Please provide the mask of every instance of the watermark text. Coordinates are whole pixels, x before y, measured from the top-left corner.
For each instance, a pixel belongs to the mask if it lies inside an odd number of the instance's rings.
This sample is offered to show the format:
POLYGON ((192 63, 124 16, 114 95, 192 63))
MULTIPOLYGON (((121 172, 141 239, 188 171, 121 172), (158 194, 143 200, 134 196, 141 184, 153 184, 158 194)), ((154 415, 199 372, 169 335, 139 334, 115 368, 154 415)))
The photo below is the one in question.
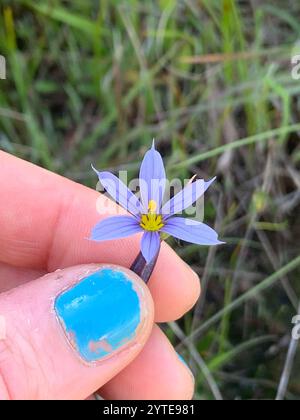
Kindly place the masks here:
POLYGON ((5 78, 6 80, 6 60, 4 56, 0 55, 0 79, 4 80, 5 78))
MULTIPOLYGON (((204 180, 199 180, 191 185, 190 180, 186 180, 182 183, 180 179, 166 180, 152 179, 150 182, 139 179, 133 179, 128 183, 127 175, 126 171, 119 172, 119 177, 109 177, 104 180, 105 187, 99 181, 96 188, 102 194, 97 201, 97 211, 100 215, 111 216, 124 214, 124 208, 134 215, 147 214, 149 202, 153 199, 158 206, 155 211, 163 216, 167 216, 172 214, 180 215, 184 213, 191 219, 202 222, 204 218, 204 195, 206 188, 204 180), (116 200, 112 202, 111 198, 116 200)), ((187 218, 187 225, 190 221, 187 218)))
POLYGON ((292 320, 292 324, 294 324, 295 325, 292 331, 292 336, 294 340, 299 340, 300 338, 300 315, 296 315, 292 320))

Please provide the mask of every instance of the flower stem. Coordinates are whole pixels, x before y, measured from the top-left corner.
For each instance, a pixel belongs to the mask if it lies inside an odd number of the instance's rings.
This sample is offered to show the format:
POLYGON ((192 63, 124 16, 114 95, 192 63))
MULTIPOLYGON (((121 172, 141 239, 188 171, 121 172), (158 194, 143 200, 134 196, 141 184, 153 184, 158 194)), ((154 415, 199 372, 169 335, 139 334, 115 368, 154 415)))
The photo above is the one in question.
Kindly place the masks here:
POLYGON ((136 258, 131 267, 131 271, 135 272, 138 276, 142 278, 143 281, 147 284, 152 274, 156 264, 159 255, 160 249, 160 247, 156 255, 150 263, 147 263, 141 252, 139 254, 136 258))

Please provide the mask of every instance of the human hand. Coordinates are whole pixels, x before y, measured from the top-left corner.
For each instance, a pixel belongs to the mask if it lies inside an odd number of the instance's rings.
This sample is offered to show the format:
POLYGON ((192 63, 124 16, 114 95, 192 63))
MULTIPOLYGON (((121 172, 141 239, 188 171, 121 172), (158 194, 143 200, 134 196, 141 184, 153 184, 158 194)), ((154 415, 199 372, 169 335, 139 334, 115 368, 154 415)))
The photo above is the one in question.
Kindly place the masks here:
POLYGON ((106 399, 136 400, 141 399, 188 399, 192 397, 194 384, 191 372, 180 360, 166 337, 154 323, 172 321, 179 318, 193 306, 199 295, 200 288, 197 276, 167 245, 163 245, 156 268, 147 287, 135 274, 121 267, 129 267, 139 251, 139 237, 97 244, 86 240, 92 226, 100 220, 96 208, 97 192, 0 151, 0 188, 2 200, 0 211, 0 399, 85 399, 97 390, 106 399), (93 338, 105 335, 108 339, 97 342, 93 338))

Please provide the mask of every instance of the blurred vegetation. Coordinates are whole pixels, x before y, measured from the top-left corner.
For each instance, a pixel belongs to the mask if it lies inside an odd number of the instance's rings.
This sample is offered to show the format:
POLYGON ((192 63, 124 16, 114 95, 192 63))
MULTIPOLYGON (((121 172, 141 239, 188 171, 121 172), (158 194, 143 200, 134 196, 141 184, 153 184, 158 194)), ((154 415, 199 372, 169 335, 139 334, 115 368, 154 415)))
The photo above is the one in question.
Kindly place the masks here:
MULTIPOLYGON (((1 0, 0 27, 0 51, 7 59, 7 81, 0 80, 0 148, 95 188, 95 179, 89 168, 91 160, 99 169, 126 170, 134 178, 142 156, 154 136, 166 159, 169 177, 189 178, 193 173, 206 179, 218 174, 218 181, 207 194, 205 220, 219 231, 228 245, 210 249, 173 242, 178 252, 202 277, 203 294, 195 309, 182 320, 165 326, 169 337, 189 363, 197 377, 196 399, 275 399, 286 358, 292 330, 291 318, 297 314, 300 299, 299 220, 300 198, 300 122, 299 80, 292 79, 291 57, 300 37, 300 3, 294 0, 250 1, 221 0, 89 1, 80 0, 16 1, 1 0)), ((300 399, 299 358, 298 353, 292 364, 287 399, 300 399)))

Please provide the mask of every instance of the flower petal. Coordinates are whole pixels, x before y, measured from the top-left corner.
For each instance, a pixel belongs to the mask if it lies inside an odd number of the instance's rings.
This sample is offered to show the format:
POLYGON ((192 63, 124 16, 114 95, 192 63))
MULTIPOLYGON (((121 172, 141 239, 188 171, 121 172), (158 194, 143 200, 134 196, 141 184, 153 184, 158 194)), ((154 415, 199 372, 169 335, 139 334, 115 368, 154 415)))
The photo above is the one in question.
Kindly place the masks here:
POLYGON ((200 245, 218 245, 223 243, 218 240, 218 234, 211 228, 205 224, 194 220, 179 217, 175 217, 168 220, 166 224, 161 230, 162 231, 177 238, 188 242, 193 243, 200 245))
POLYGON ((150 263, 156 256, 160 249, 160 245, 161 241, 160 238, 160 234, 157 232, 145 232, 142 238, 141 245, 141 251, 147 263, 150 263))
POLYGON ((119 204, 126 210, 132 214, 136 215, 140 214, 141 204, 137 197, 133 194, 121 180, 114 175, 109 172, 99 172, 92 166, 93 170, 95 171, 98 176, 101 183, 105 189, 115 201, 119 204))
POLYGON ((144 230, 139 226, 139 225, 136 219, 130 216, 113 216, 115 217, 110 217, 98 223, 93 229, 91 235, 91 239, 97 241, 103 241, 110 240, 127 237, 138 233, 144 230))
POLYGON ((141 199, 143 207, 143 213, 148 213, 148 209, 149 203, 152 199, 156 203, 157 207, 157 211, 159 212, 162 202, 165 191, 166 183, 166 175, 163 160, 159 152, 155 148, 155 144, 153 141, 153 146, 146 154, 141 165, 140 172, 140 183, 141 199))
POLYGON ((198 180, 188 185, 181 191, 177 194, 169 201, 162 207, 162 214, 167 217, 176 214, 181 213, 189 207, 199 199, 216 179, 216 177, 206 183, 204 180, 198 180))

